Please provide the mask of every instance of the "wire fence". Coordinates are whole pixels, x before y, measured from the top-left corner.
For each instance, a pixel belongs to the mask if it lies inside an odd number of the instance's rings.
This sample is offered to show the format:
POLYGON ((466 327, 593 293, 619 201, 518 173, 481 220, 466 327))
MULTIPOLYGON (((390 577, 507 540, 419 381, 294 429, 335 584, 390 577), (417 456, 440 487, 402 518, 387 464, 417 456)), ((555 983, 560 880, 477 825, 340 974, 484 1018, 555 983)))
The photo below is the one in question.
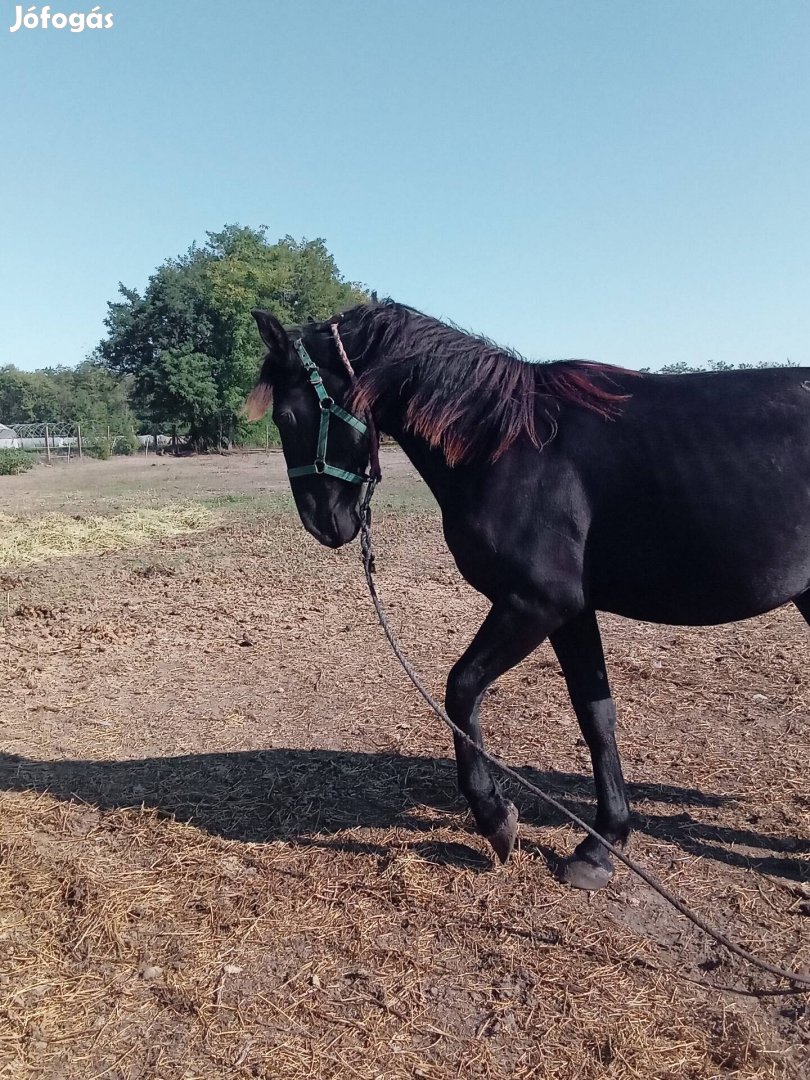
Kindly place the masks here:
POLYGON ((95 457, 107 457, 115 454, 150 453, 161 453, 167 450, 180 450, 187 441, 181 437, 160 434, 136 435, 131 428, 124 431, 117 431, 108 426, 68 421, 26 424, 18 424, 0 429, 0 449, 16 449, 43 457, 49 462, 55 458, 70 460, 74 458, 82 459, 85 454, 95 457))
MULTIPOLYGON (((106 458, 114 455, 180 453, 187 452, 192 444, 186 436, 155 433, 146 435, 133 433, 132 428, 117 431, 109 426, 69 421, 6 425, 0 424, 0 449, 14 449, 24 451, 47 461, 82 459, 85 455, 106 458)), ((269 452, 281 448, 277 428, 268 419, 263 426, 253 425, 250 435, 237 443, 220 446, 219 452, 230 451, 245 453, 269 452)), ((395 445, 393 440, 387 436, 381 436, 382 445, 395 445)))

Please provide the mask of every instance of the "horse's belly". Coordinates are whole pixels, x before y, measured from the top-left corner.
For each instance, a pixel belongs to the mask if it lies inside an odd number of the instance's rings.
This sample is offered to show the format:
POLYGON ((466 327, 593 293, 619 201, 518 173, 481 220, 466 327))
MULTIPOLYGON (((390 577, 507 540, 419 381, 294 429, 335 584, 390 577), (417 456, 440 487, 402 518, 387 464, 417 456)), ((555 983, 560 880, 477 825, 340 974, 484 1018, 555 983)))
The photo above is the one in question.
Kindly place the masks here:
POLYGON ((767 599, 744 597, 738 602, 731 597, 718 602, 714 597, 707 600, 703 597, 684 597, 670 598, 663 596, 654 599, 624 595, 620 597, 601 596, 593 599, 592 605, 595 609, 638 621, 679 626, 711 626, 745 620, 772 610, 790 601, 798 594, 794 591, 787 591, 776 596, 771 595, 767 599))
POLYGON ((630 552, 610 565, 596 570, 590 582, 589 597, 592 607, 633 619, 677 625, 711 625, 747 619, 780 606, 810 588, 810 545, 809 541, 799 550, 784 549, 779 555, 747 549, 741 552, 739 546, 713 552, 692 552, 670 548, 630 552))

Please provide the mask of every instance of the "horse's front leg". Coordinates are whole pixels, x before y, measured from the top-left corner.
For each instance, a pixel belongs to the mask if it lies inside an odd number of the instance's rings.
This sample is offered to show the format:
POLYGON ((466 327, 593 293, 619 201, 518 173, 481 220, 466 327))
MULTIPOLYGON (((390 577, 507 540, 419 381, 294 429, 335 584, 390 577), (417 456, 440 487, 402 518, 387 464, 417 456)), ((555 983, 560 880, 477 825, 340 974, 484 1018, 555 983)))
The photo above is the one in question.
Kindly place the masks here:
MULTIPOLYGON (((477 745, 483 747, 479 716, 480 703, 484 693, 491 683, 531 653, 542 641, 557 621, 537 612, 529 613, 510 604, 494 605, 469 647, 453 667, 447 680, 446 703, 448 715, 477 745)), ((505 798, 487 765, 474 748, 454 735, 460 789, 467 799, 479 830, 489 841, 501 861, 506 862, 513 848, 517 832, 518 812, 516 807, 505 798)))
MULTIPOLYGON (((583 735, 591 754, 597 797, 595 829, 614 845, 621 847, 627 842, 630 830, 630 813, 615 736, 616 712, 609 686, 600 635, 595 613, 590 611, 581 614, 549 636, 563 671, 572 703, 583 735)), ((599 842, 588 836, 577 848, 563 868, 563 880, 577 887, 595 891, 607 884, 613 873, 611 856, 599 842)))

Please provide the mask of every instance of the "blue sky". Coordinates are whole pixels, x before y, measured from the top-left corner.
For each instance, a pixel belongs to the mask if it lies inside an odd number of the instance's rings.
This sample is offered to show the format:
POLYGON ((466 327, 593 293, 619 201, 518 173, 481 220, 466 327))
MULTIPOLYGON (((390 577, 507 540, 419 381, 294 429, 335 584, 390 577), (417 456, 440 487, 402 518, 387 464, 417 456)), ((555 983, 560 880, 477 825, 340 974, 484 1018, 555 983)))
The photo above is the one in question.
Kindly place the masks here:
MULTIPOLYGON (((346 276, 541 358, 579 356, 636 367, 671 362, 810 360, 810 4, 805 0, 567 0, 110 0, 101 6, 116 17, 111 31, 10 30, 17 4, 0 0, 0 362, 28 367, 81 361, 102 334, 105 308, 120 281, 142 288, 154 266, 225 223, 266 224, 272 236, 324 237, 346 276)), ((57 0, 52 10, 90 11, 92 0, 57 0)))

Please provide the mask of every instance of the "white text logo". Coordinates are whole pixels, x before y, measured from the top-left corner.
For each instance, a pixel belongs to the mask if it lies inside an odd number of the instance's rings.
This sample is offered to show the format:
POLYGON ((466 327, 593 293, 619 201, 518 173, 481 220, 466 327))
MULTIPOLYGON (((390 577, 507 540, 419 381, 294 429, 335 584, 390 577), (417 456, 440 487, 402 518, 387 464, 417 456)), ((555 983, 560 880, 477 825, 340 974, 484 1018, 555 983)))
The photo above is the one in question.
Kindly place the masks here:
POLYGON ((74 33, 80 33, 87 29, 93 30, 110 29, 114 24, 114 17, 112 13, 103 13, 98 5, 88 13, 78 12, 67 13, 53 11, 49 5, 45 5, 38 9, 36 5, 26 8, 18 4, 15 9, 15 21, 9 29, 12 34, 22 29, 68 29, 74 33))

